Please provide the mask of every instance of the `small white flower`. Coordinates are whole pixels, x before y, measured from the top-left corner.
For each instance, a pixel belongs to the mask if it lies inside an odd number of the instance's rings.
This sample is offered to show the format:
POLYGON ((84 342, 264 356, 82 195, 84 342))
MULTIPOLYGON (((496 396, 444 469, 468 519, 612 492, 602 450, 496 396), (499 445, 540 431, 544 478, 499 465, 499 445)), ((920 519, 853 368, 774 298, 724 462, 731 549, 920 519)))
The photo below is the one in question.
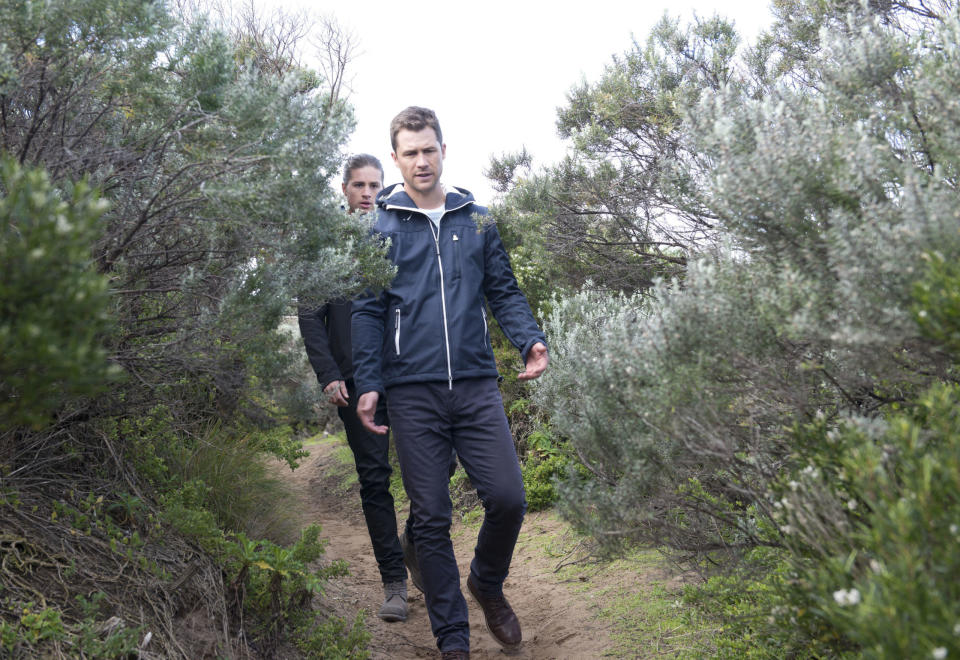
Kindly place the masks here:
POLYGON ((70 232, 73 228, 71 224, 63 214, 58 214, 56 217, 56 229, 59 234, 66 234, 70 232))
POLYGON ((855 605, 860 602, 860 592, 856 588, 848 590, 843 589, 833 592, 833 598, 840 606, 855 605))
POLYGON ((960 636, 960 622, 958 622, 954 627, 953 631, 955 636, 960 636))
POLYGON ((787 524, 788 525, 785 525, 780 528, 783 533, 788 535, 793 533, 794 529, 791 525, 787 524))
POLYGON ((847 502, 847 506, 849 510, 853 511, 856 510, 857 506, 857 501, 854 499, 852 499, 847 502))
POLYGON ((947 649, 944 647, 938 647, 932 650, 932 657, 936 660, 942 660, 947 657, 947 649))
POLYGON ((791 491, 795 491, 799 488, 800 484, 796 481, 792 480, 788 482, 788 485, 791 490, 791 491))
POLYGON ((870 568, 873 572, 878 574, 882 572, 882 568, 883 568, 881 563, 875 559, 871 559, 869 563, 870 568))
POLYGON ((819 477, 819 472, 817 468, 813 465, 809 465, 802 470, 802 474, 811 478, 815 479, 819 477))
POLYGON ((960 531, 960 529, 957 524, 951 524, 949 528, 950 533, 954 535, 957 535, 958 531, 960 531))

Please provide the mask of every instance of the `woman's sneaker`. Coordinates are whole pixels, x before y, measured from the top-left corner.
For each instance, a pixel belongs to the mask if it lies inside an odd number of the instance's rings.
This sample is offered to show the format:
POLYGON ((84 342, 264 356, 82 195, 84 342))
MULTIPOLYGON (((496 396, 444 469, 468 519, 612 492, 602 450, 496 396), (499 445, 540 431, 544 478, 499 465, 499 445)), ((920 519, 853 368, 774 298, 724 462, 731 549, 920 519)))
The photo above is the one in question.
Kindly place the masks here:
POLYGON ((379 617, 385 621, 391 622, 400 621, 405 621, 407 617, 407 590, 405 581, 398 581, 384 584, 384 590, 385 600, 378 613, 379 617))

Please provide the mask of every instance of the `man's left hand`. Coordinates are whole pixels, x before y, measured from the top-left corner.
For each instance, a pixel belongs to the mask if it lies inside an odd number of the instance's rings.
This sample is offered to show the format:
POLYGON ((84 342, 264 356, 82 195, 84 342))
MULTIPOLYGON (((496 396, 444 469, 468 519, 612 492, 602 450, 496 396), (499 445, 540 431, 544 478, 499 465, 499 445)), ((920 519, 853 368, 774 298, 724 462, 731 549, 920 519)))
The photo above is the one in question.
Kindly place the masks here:
POLYGON ((518 374, 518 380, 532 380, 541 376, 547 367, 549 361, 549 357, 546 346, 542 342, 537 342, 532 346, 528 352, 524 371, 518 374))
POLYGON ((357 415, 363 426, 370 432, 380 435, 385 435, 389 429, 386 425, 378 425, 375 421, 375 413, 379 399, 379 394, 376 390, 365 393, 358 398, 357 415))

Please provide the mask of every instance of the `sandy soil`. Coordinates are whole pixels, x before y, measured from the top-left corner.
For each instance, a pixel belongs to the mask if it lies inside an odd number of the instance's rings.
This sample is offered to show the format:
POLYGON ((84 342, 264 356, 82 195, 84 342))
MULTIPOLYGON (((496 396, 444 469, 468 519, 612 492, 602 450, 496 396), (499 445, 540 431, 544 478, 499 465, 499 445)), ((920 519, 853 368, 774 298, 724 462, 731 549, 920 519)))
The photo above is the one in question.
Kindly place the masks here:
MULTIPOLYGON (((330 441, 309 446, 311 454, 296 471, 285 470, 299 501, 297 512, 302 526, 315 522, 322 524, 321 537, 328 540, 327 558, 347 560, 352 575, 333 581, 328 587, 324 602, 345 618, 351 619, 360 608, 367 611, 367 626, 372 634, 370 649, 372 659, 440 657, 430 628, 423 595, 410 584, 408 620, 400 623, 385 623, 375 615, 382 601, 382 586, 362 515, 356 484, 348 493, 341 492, 335 473, 343 467, 333 455, 336 445, 330 441)), ((505 592, 521 622, 524 640, 520 651, 510 657, 519 659, 596 658, 612 645, 603 623, 594 619, 589 608, 570 586, 558 581, 554 573, 558 560, 545 555, 542 549, 542 537, 562 531, 562 524, 548 514, 532 513, 527 515, 516 550, 505 592)), ((476 535, 475 527, 455 522, 452 534, 470 614, 472 658, 508 660, 486 628, 482 613, 465 589, 465 583, 476 535)))

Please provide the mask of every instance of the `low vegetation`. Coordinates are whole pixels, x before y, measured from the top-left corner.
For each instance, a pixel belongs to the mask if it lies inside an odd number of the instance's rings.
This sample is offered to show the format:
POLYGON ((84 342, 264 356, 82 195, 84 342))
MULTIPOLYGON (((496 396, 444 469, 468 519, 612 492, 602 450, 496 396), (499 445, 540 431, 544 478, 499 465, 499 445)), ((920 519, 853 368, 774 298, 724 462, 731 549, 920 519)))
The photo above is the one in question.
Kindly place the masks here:
MULTIPOLYGON (((272 540, 290 536, 273 522, 282 487, 263 467, 266 456, 297 464, 302 427, 312 419, 314 394, 301 350, 277 327, 296 297, 306 305, 388 280, 389 270, 363 226, 347 220, 331 190, 353 115, 339 93, 338 71, 326 77, 300 64, 296 43, 305 35, 303 18, 274 15, 269 26, 251 6, 235 15, 212 14, 188 3, 103 0, 32 2, 0 0, 0 453, 0 654, 6 657, 190 657, 266 653, 294 639, 309 648, 335 644, 362 646, 362 625, 330 620, 309 606, 335 568, 315 569, 322 547, 314 528, 288 546, 272 540)), ((344 34, 330 28, 326 33, 331 52, 347 57, 344 34)))
MULTIPOLYGON (((646 39, 612 60, 600 80, 574 86, 557 123, 570 148, 564 161, 535 171, 526 151, 494 159, 488 171, 503 195, 493 209, 522 287, 548 330, 552 365, 541 382, 521 384, 515 350, 496 334, 494 345, 531 511, 555 506, 607 558, 660 550, 692 572, 681 597, 665 590, 644 604, 610 591, 603 615, 639 612, 637 627, 621 630, 623 645, 657 632, 669 653, 726 657, 951 657, 960 651, 958 410, 960 401, 960 198, 960 14, 954 1, 879 3, 775 0, 773 25, 749 45, 723 17, 661 21, 646 39)), ((295 540, 271 512, 285 491, 262 466, 265 456, 296 466, 314 419, 315 389, 299 349, 279 327, 295 300, 307 305, 387 283, 391 271, 362 224, 349 221, 331 192, 353 116, 339 89, 350 37, 326 24, 327 72, 302 66, 296 45, 304 35, 301 17, 205 14, 201 7, 134 0, 0 1, 0 650, 10 657, 190 657, 274 651, 287 644, 321 657, 362 657, 363 621, 326 618, 318 594, 342 566, 315 567, 324 547, 314 527, 295 540)), ((452 483, 461 506, 473 503, 462 473, 452 483)))
POLYGON ((643 43, 612 61, 600 81, 575 87, 558 121, 572 148, 563 163, 533 172, 528 154, 504 157, 490 167, 506 192, 497 214, 544 280, 567 282, 545 307, 552 368, 528 397, 583 463, 558 484, 560 511, 611 554, 658 547, 703 576, 682 601, 723 626, 712 644, 722 657, 948 657, 960 648, 954 547, 960 489, 955 474, 958 310, 958 138, 956 38, 960 27, 955 3, 775 3, 776 22, 752 44, 743 48, 734 27, 720 18, 701 19, 686 28, 666 18, 643 43))

